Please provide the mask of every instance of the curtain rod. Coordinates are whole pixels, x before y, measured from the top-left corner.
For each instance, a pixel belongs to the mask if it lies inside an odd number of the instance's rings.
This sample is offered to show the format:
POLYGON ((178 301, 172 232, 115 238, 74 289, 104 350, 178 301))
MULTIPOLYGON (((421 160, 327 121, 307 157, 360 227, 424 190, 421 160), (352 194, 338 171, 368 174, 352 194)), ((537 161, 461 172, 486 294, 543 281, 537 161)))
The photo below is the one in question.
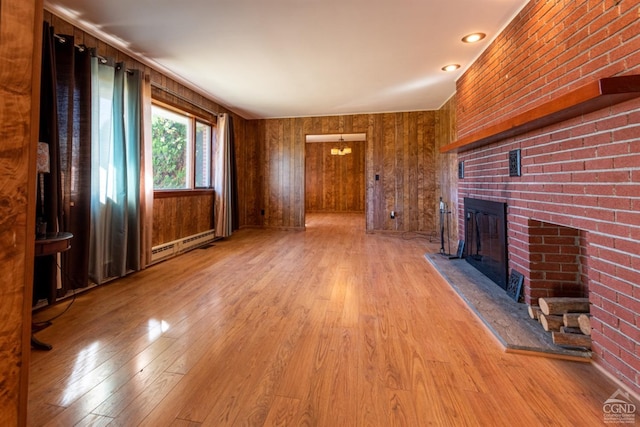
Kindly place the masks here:
MULTIPOLYGON (((53 35, 59 42, 63 44, 67 41, 66 37, 54 33, 53 35)), ((84 45, 82 45, 74 44, 74 47, 78 49, 81 53, 82 52, 88 48, 84 45)), ((107 59, 103 57, 96 55, 101 61, 101 62, 106 63, 107 59)))
MULTIPOLYGON (((59 42, 63 44, 67 42, 67 41, 66 37, 54 33, 54 38, 56 38, 59 42)), ((74 44, 74 47, 78 49, 80 52, 84 52, 86 49, 90 49, 87 46, 83 45, 74 44)), ((102 64, 106 64, 108 61, 108 59, 97 54, 97 53, 93 52, 102 64)), ((133 70, 127 68, 125 71, 129 74, 133 74, 133 70)))
MULTIPOLYGON (((184 101, 191 105, 211 114, 217 117, 223 114, 219 112, 215 112, 196 104, 192 101, 170 89, 164 87, 157 84, 158 83, 151 82, 152 86, 184 101)), ((54 37, 61 43, 66 43, 67 39, 63 36, 54 33, 54 37)), ((81 45, 77 45, 73 45, 82 52, 88 47, 81 45)), ((109 61, 102 56, 96 55, 102 63, 106 63, 109 61)), ((134 71, 130 69, 126 69, 127 73, 131 73, 134 71)))
POLYGON ((224 113, 216 112, 212 111, 195 103, 191 100, 183 96, 172 90, 165 87, 161 86, 157 83, 151 82, 151 86, 154 87, 180 99, 181 100, 186 102, 193 106, 198 108, 215 116, 219 116, 224 113))

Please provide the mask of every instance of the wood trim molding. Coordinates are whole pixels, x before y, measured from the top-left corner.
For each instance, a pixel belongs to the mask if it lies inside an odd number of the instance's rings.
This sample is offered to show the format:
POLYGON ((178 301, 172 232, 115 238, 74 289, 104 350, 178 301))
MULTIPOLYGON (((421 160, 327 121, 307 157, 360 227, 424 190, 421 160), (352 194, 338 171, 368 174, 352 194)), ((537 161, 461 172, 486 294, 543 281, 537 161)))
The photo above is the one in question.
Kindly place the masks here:
POLYGON ((158 190, 154 191, 154 199, 166 198, 183 197, 199 196, 214 195, 214 189, 189 189, 187 190, 158 190))
POLYGON ((463 152, 501 140, 512 137, 584 114, 640 96, 640 75, 631 75, 599 79, 578 88, 555 99, 491 126, 479 130, 440 148, 441 153, 454 152, 463 152))

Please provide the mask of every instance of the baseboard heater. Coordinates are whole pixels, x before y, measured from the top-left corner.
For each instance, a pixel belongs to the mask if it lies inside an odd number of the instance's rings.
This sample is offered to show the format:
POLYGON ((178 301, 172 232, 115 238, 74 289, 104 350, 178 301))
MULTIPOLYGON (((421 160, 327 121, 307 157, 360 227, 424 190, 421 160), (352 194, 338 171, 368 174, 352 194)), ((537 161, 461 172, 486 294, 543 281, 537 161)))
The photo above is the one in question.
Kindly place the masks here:
POLYGON ((207 231, 159 245, 152 248, 151 264, 152 264, 172 257, 204 245, 211 242, 215 239, 215 230, 209 230, 207 231))

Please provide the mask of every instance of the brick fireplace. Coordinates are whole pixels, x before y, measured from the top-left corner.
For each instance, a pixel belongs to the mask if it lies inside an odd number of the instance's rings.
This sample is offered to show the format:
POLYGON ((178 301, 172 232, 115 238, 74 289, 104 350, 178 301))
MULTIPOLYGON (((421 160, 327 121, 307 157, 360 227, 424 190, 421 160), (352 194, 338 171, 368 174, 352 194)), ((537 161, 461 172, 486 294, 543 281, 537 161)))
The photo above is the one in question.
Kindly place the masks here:
MULTIPOLYGON (((457 183, 457 199, 474 198, 507 204, 508 267, 523 273, 525 302, 533 303, 541 296, 588 296, 591 304, 593 360, 636 392, 640 392, 640 99, 637 92, 626 98, 609 99, 601 103, 579 103, 531 126, 514 121, 543 105, 552 108, 555 101, 564 102, 580 92, 579 88, 604 78, 640 74, 640 24, 637 19, 638 2, 597 1, 552 2, 532 0, 457 82, 456 114, 458 142, 480 133, 484 144, 450 144, 449 151, 457 151, 457 161, 463 164, 464 175, 457 183), (509 153, 519 152, 519 172, 514 175, 509 153), (505 122, 521 129, 517 134, 500 125, 505 122)), ((463 209, 458 203, 457 210, 460 239, 464 238, 463 209)))
MULTIPOLYGON (((507 223, 508 269, 515 269, 524 275, 524 302, 535 304, 540 296, 588 296, 591 303, 594 359, 637 389, 640 382, 640 203, 640 101, 629 101, 624 103, 537 131, 458 154, 458 160, 464 162, 465 176, 457 182, 459 200, 468 197, 507 203, 507 223), (515 178, 508 175, 508 152, 515 147, 522 149, 522 176, 515 178), (596 135, 583 134, 585 127, 591 128, 596 135), (619 128, 614 123, 624 123, 619 128)), ((458 215, 462 219, 463 213, 459 208, 458 215)))
POLYGON ((507 229, 506 218, 503 224, 499 215, 493 216, 483 213, 481 217, 496 218, 485 222, 493 229, 489 232, 476 232, 478 212, 476 205, 491 203, 497 206, 506 206, 506 203, 488 202, 482 200, 465 198, 464 212, 465 224, 464 234, 466 243, 464 255, 466 260, 502 288, 506 290, 509 271, 513 269, 524 275, 525 279, 521 300, 528 305, 536 305, 540 297, 589 297, 588 279, 588 262, 586 233, 575 228, 528 219, 525 227, 511 227, 507 233, 500 232, 500 227, 507 229))

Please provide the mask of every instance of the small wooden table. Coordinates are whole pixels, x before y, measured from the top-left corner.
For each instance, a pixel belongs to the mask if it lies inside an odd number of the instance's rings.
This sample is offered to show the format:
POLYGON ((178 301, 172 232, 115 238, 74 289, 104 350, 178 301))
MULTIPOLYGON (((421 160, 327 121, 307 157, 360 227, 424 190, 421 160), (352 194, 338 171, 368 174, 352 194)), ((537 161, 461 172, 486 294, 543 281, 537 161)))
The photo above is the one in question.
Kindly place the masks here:
MULTIPOLYGON (((36 238, 35 243, 35 249, 34 253, 36 257, 41 256, 54 256, 59 253, 69 250, 71 246, 71 240, 74 234, 67 232, 53 232, 45 234, 47 236, 40 238, 36 238)), ((52 350, 52 345, 40 341, 34 337, 35 328, 32 323, 32 328, 31 343, 32 347, 43 350, 52 350)), ((51 305, 55 300, 57 289, 54 283, 49 290, 48 301, 51 305)), ((50 323, 43 326, 46 327, 50 325, 50 323)), ((44 329, 42 327, 37 330, 44 329)))
POLYGON ((51 232, 46 234, 46 236, 42 238, 36 238, 35 243, 35 256, 40 256, 51 255, 68 250, 71 246, 71 239, 74 234, 67 232, 51 232))
MULTIPOLYGON (((66 232, 48 232, 45 237, 36 238, 34 255, 37 257, 44 256, 54 256, 59 253, 69 250, 71 246, 71 241, 73 234, 66 232)), ((51 304, 55 302, 57 289, 53 283, 48 292, 48 303, 51 304)), ((54 267, 57 263, 53 263, 54 267)))

